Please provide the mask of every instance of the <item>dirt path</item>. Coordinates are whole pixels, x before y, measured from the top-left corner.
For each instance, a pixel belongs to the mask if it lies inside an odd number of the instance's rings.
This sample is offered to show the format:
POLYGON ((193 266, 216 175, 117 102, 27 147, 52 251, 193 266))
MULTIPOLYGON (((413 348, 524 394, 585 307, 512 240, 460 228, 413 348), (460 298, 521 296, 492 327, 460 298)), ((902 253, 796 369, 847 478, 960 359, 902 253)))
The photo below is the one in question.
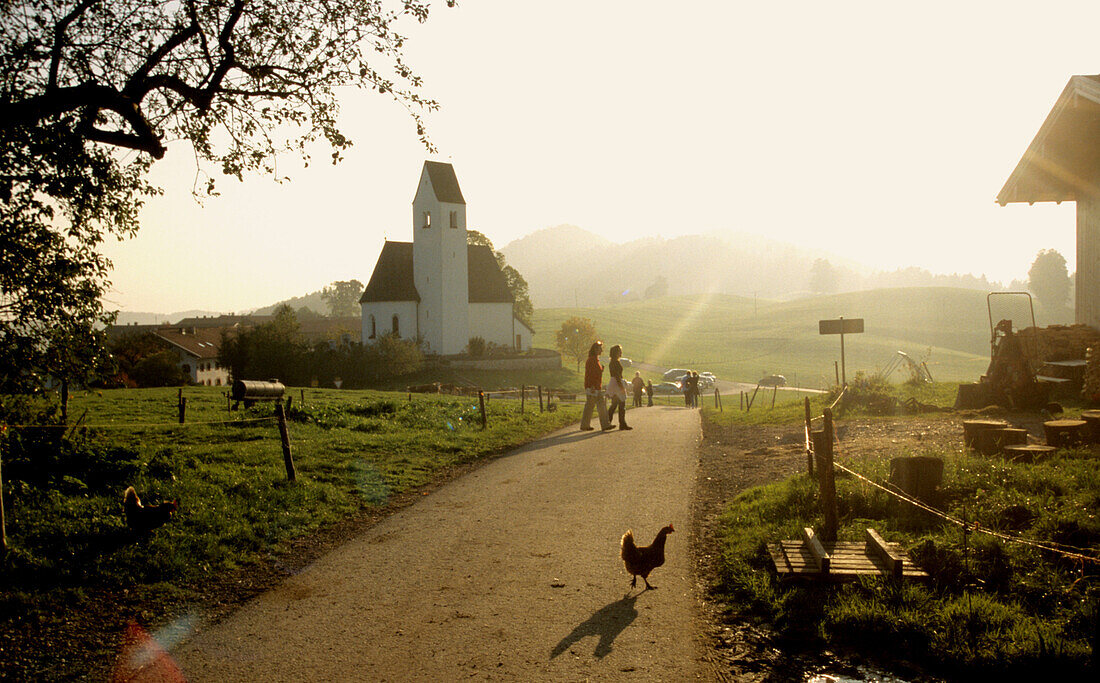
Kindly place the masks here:
POLYGON ((697 411, 656 406, 628 413, 634 431, 605 433, 562 430, 448 484, 327 555, 219 623, 203 628, 172 653, 190 681, 317 680, 456 680, 460 679, 580 681, 584 679, 670 681, 710 678, 698 634, 703 632, 691 557, 692 501, 700 426, 697 411), (667 563, 651 575, 656 591, 631 591, 618 552, 621 533, 632 527, 643 544, 669 521, 679 530, 668 538, 667 563))

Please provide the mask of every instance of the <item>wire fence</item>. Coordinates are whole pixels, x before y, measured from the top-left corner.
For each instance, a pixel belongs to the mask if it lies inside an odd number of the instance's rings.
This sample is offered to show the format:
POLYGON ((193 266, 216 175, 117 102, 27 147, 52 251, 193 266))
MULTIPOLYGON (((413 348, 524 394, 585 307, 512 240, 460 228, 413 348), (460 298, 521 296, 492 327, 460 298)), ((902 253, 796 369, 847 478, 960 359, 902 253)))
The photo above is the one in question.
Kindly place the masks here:
MULTIPOLYGON (((874 488, 892 497, 960 528, 966 533, 980 533, 1008 542, 1060 555, 1069 559, 1100 565, 1100 553, 1093 549, 1080 547, 1049 541, 1039 541, 984 526, 976 522, 970 522, 954 516, 900 490, 891 484, 882 484, 846 466, 834 461, 831 466, 874 488)), ((808 453, 812 452, 813 442, 810 436, 810 421, 825 419, 824 414, 814 417, 808 417, 806 427, 806 447, 808 453)), ((837 453, 843 455, 842 445, 838 434, 834 431, 833 440, 837 453)), ((830 411, 837 405, 846 391, 842 391, 830 406, 830 411)))

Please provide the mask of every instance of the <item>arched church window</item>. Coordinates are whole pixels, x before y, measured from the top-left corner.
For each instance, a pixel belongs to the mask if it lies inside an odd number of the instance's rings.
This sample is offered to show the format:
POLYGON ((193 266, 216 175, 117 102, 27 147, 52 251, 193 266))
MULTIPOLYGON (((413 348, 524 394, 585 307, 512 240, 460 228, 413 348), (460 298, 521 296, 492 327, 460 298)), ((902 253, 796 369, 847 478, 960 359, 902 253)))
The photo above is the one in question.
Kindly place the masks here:
POLYGON ((370 333, 368 338, 372 339, 376 339, 376 322, 375 318, 372 313, 369 317, 369 325, 370 333))
POLYGON ((423 223, 422 227, 426 229, 431 227, 431 215, 430 211, 424 211, 423 214, 423 223))
POLYGON ((395 337, 400 337, 399 326, 399 320, 397 315, 395 314, 392 319, 392 330, 395 337))
POLYGON ((458 215, 457 211, 450 211, 450 228, 455 229, 459 228, 458 221, 458 215))

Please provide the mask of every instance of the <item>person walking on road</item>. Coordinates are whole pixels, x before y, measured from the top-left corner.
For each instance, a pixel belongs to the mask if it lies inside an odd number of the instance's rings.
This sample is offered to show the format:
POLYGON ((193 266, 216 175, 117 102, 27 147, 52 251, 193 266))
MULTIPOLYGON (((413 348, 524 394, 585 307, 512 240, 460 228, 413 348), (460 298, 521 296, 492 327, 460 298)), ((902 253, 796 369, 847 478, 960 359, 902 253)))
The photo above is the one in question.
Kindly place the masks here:
POLYGON ((590 348, 588 357, 586 361, 584 387, 585 387, 586 401, 583 409, 580 428, 584 431, 590 431, 594 429, 591 425, 593 409, 597 412, 600 424, 603 430, 611 429, 606 407, 602 385, 603 366, 599 361, 599 355, 602 350, 602 341, 595 341, 590 348))
POLYGON ((647 407, 653 407, 653 396, 654 392, 653 388, 652 381, 648 381, 646 386, 647 402, 647 407))
POLYGON ((633 407, 642 407, 642 396, 645 389, 645 384, 638 371, 637 371, 631 383, 633 391, 633 407))
POLYGON ((625 417, 626 384, 622 376, 623 367, 620 361, 622 354, 622 346, 615 344, 609 351, 610 360, 608 365, 610 377, 608 385, 608 392, 611 396, 611 406, 608 414, 613 415, 617 407, 618 410, 618 422, 620 430, 629 430, 633 429, 626 424, 625 417))

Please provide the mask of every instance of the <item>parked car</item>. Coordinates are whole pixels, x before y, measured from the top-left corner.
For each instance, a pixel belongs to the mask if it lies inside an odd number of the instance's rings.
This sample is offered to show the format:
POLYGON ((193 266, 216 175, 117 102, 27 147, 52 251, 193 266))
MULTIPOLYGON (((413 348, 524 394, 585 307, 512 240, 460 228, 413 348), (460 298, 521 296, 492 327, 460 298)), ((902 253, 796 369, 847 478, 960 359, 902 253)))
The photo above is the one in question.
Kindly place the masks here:
POLYGON ((686 369, 670 369, 664 373, 663 378, 667 381, 679 381, 679 379, 690 371, 686 369))
POLYGON ((700 372, 700 377, 704 377, 708 378, 711 383, 717 382, 717 377, 712 373, 708 371, 700 372))
POLYGON ((662 395, 681 394, 682 390, 680 384, 677 382, 661 382, 663 383, 653 385, 653 391, 655 395, 662 395))
POLYGON ((758 386, 778 387, 786 385, 786 378, 782 375, 773 374, 760 379, 758 382, 758 386))

